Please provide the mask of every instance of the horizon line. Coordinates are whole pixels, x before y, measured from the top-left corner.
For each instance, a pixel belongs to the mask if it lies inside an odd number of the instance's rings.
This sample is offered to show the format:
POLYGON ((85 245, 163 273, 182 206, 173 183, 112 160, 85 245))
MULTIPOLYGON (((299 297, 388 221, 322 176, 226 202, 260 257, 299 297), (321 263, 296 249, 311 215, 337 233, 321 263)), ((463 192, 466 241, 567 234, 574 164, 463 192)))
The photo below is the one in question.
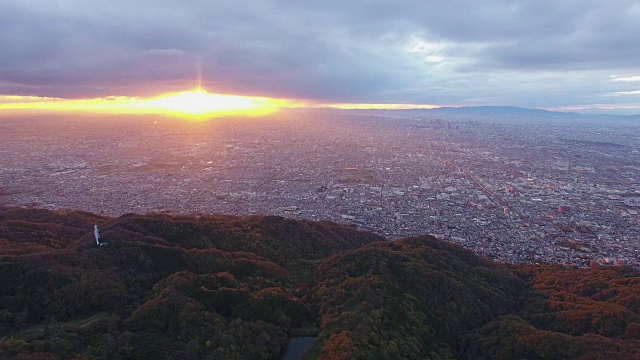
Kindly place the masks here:
MULTIPOLYGON (((287 109, 303 108, 312 109, 361 110, 430 110, 448 108, 460 109, 465 108, 496 107, 514 108, 565 113, 578 113, 585 112, 589 114, 633 116, 640 115, 640 105, 632 104, 598 104, 543 107, 531 107, 511 105, 473 105, 410 103, 388 103, 374 102, 352 103, 326 103, 310 100, 302 100, 274 98, 263 96, 248 96, 210 93, 198 86, 195 91, 200 91, 207 94, 229 96, 241 98, 257 98, 270 99, 278 103, 280 108, 287 109), (618 112, 630 112, 622 115, 618 112)), ((5 110, 21 112, 72 112, 121 113, 136 114, 140 107, 130 105, 137 102, 144 102, 157 97, 120 96, 109 96, 90 98, 73 99, 60 97, 25 95, 0 94, 0 111, 5 110)), ((181 92, 194 92, 192 88, 181 92)))

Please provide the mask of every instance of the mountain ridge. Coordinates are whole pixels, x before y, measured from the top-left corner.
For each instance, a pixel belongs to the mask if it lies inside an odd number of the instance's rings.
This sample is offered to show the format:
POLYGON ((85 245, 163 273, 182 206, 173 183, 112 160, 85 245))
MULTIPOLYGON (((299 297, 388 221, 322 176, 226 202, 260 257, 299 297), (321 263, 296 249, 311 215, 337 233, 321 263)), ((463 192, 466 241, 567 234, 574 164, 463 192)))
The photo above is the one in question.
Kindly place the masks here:
POLYGON ((429 109, 421 108, 393 109, 345 109, 323 108, 324 111, 353 112, 369 114, 403 114, 416 116, 423 115, 446 116, 459 116, 478 117, 482 118, 487 117, 509 118, 518 119, 537 119, 544 118, 567 119, 595 119, 626 120, 640 120, 640 114, 622 114, 593 111, 586 112, 564 111, 550 110, 538 108, 526 108, 514 106, 486 105, 488 106, 446 106, 429 109))
POLYGON ((194 216, 155 214, 141 215, 129 214, 116 218, 99 216, 84 212, 5 208, 0 209, 0 356, 10 358, 66 359, 145 359, 279 359, 292 335, 317 335, 315 343, 304 359, 413 359, 570 359, 631 358, 640 356, 640 273, 626 268, 571 269, 550 265, 511 265, 495 263, 461 247, 425 236, 388 241, 374 234, 333 223, 291 220, 272 216, 237 217, 220 215, 194 216), (94 223, 99 225, 105 246, 96 246, 92 233, 94 223))

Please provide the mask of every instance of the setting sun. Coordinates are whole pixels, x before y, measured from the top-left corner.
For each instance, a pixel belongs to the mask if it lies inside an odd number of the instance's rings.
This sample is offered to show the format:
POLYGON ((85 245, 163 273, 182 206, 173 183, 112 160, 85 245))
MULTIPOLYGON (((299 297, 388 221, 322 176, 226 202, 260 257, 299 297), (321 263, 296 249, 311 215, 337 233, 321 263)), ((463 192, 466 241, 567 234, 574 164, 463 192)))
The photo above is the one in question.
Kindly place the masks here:
POLYGON ((287 105, 288 101, 262 97, 250 97, 229 95, 211 94, 198 88, 197 90, 173 93, 145 100, 140 103, 139 107, 143 109, 154 110, 169 114, 191 116, 207 116, 240 115, 259 116, 274 112, 279 108, 287 105))
POLYGON ((188 91, 171 93, 149 98, 127 97, 110 97, 78 100, 44 97, 22 96, 0 96, 0 110, 10 110, 22 112, 82 112, 124 114, 155 114, 200 119, 223 116, 263 116, 274 112, 284 107, 294 107, 298 105, 288 100, 265 97, 252 97, 209 93, 201 88, 188 91))

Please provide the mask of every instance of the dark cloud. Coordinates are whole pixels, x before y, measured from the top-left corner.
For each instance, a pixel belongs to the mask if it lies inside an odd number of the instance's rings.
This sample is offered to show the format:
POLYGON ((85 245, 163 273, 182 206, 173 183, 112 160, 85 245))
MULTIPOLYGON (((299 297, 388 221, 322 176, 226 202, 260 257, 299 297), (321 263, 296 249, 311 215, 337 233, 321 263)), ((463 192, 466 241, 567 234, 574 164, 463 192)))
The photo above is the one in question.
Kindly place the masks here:
POLYGON ((633 85, 610 81, 613 75, 640 74, 640 3, 623 0, 607 3, 602 1, 500 0, 478 2, 469 0, 400 1, 360 0, 345 1, 329 0, 320 2, 247 0, 225 1, 130 1, 18 0, 0 4, 0 93, 76 97, 152 94, 183 89, 195 83, 196 65, 202 63, 205 84, 211 91, 308 99, 333 102, 386 102, 460 104, 501 104, 546 107, 612 101, 611 93, 628 91, 633 85))

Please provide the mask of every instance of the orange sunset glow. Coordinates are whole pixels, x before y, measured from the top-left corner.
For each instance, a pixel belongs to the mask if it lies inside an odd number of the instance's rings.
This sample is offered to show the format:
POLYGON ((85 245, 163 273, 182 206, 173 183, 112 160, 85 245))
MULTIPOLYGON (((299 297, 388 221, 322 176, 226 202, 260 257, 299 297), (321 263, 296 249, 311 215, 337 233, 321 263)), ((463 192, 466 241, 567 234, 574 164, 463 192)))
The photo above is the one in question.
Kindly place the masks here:
POLYGON ((202 89, 198 88, 193 90, 165 94, 150 98, 126 97, 122 96, 87 99, 67 99, 47 97, 21 96, 0 96, 0 110, 12 110, 18 112, 81 112, 116 114, 154 114, 197 119, 224 116, 264 116, 275 112, 284 107, 297 107, 301 105, 289 100, 264 97, 253 97, 210 93, 202 89))
POLYGON ((77 112, 111 114, 154 114, 198 120, 223 116, 264 116, 274 113, 283 108, 298 108, 305 107, 343 109, 377 110, 384 109, 390 110, 413 109, 433 109, 441 106, 425 104, 359 103, 316 104, 266 97, 256 97, 210 93, 199 87, 192 90, 164 94, 154 97, 146 98, 117 96, 89 99, 68 99, 48 97, 24 96, 0 96, 0 110, 14 111, 21 113, 48 112, 77 112))

